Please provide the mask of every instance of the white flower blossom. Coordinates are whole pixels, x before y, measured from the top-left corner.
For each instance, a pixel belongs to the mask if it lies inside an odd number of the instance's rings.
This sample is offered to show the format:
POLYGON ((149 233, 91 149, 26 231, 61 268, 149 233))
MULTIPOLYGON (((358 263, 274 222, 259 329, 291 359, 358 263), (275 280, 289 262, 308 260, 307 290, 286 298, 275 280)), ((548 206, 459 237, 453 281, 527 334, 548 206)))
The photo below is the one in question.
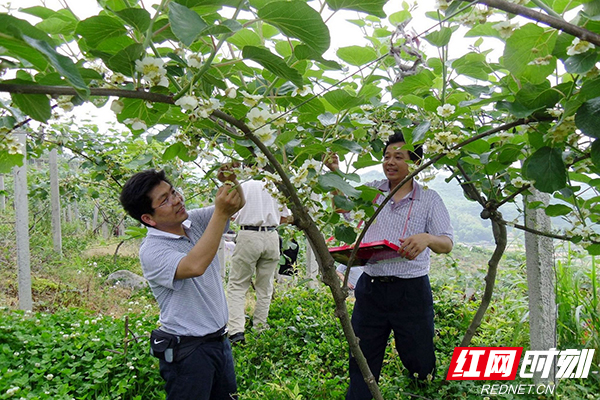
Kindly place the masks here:
POLYGON ((379 136, 382 137, 386 137, 386 138, 394 134, 394 132, 392 128, 389 124, 384 124, 381 124, 378 130, 379 136))
POLYGON ((237 97, 237 91, 235 87, 230 87, 225 90, 225 96, 232 99, 237 97))
POLYGON ((549 65, 551 60, 553 59, 553 56, 551 55, 547 55, 545 56, 536 58, 528 63, 528 65, 549 65))
POLYGON ((301 167, 303 169, 307 169, 309 168, 314 170, 317 171, 321 168, 321 164, 316 160, 312 159, 309 159, 305 160, 301 167))
POLYGON ((136 71, 142 74, 143 79, 145 80, 153 86, 168 86, 168 80, 166 77, 167 72, 163 65, 164 65, 164 61, 158 58, 150 57, 146 57, 141 60, 136 60, 136 71))
POLYGON ((530 185, 531 183, 530 181, 526 180, 521 177, 517 177, 511 180, 511 184, 517 188, 521 188, 527 185, 530 185))
POLYGON ((308 173, 309 173, 308 169, 304 168, 300 168, 294 176, 292 176, 290 180, 294 186, 299 187, 306 183, 308 179, 308 173))
POLYGON ((455 106, 450 104, 445 104, 437 107, 437 112, 440 116, 444 118, 449 117, 455 112, 455 106))
POLYGON ((248 107, 253 107, 257 105, 259 101, 264 97, 260 95, 254 95, 250 94, 245 91, 241 91, 241 92, 244 97, 243 104, 247 106, 248 107))
POLYGON ((286 116, 283 116, 283 113, 272 114, 272 124, 280 128, 284 126, 287 122, 287 120, 286 116))
POLYGON ((175 100, 175 105, 176 105, 181 107, 183 111, 193 110, 198 106, 199 102, 197 97, 189 95, 185 95, 187 96, 183 96, 176 101, 175 100))
POLYGON ((266 124, 271 118, 271 113, 266 109, 255 107, 248 112, 246 116, 249 120, 248 125, 251 129, 256 129, 266 124))
POLYGON ((255 133, 253 134, 267 146, 269 146, 274 143, 275 139, 276 139, 275 132, 274 130, 269 127, 271 126, 266 125, 253 132, 255 133))
POLYGON ((519 24, 517 23, 512 23, 509 21, 503 21, 491 26, 499 32, 500 36, 501 37, 505 39, 510 37, 513 33, 515 30, 519 28, 519 24))
POLYGON ((126 124, 131 125, 131 129, 135 131, 136 130, 146 130, 147 126, 144 121, 138 118, 129 118, 123 121, 126 124))
POLYGON ((6 391, 6 395, 10 397, 20 390, 20 388, 18 387, 11 387, 6 391))
POLYGON ((123 101, 119 99, 116 99, 112 101, 110 108, 115 114, 119 114, 123 109, 124 107, 124 103, 123 101))
POLYGON ((442 11, 446 11, 447 10, 449 6, 449 2, 446 0, 436 0, 436 8, 442 11))
POLYGON ((596 48, 593 44, 586 41, 583 41, 576 37, 573 41, 571 45, 567 48, 567 53, 570 57, 571 56, 584 53, 589 50, 596 48))
POLYGON ((57 104, 63 111, 68 112, 72 111, 74 107, 74 105, 71 100, 74 97, 70 96, 59 96, 57 100, 57 104))
POLYGON ((201 55, 197 54, 190 54, 187 59, 188 65, 191 67, 196 68, 200 68, 202 64, 202 60, 201 55))
POLYGON ((299 88, 295 88, 292 92, 291 96, 293 97, 298 96, 303 97, 312 93, 311 88, 306 86, 299 88))
POLYGON ((125 77, 123 74, 119 73, 114 73, 110 78, 110 83, 115 84, 124 84, 125 82, 125 77))
POLYGON ((264 154, 260 153, 261 154, 256 155, 255 160, 258 167, 262 168, 266 166, 268 162, 268 160, 266 156, 264 154))
POLYGON ((563 113, 563 110, 554 108, 549 108, 545 110, 548 114, 555 118, 560 118, 563 113))
POLYGON ((443 131, 441 132, 437 132, 435 135, 435 139, 441 143, 442 144, 447 146, 458 143, 459 136, 451 132, 447 131, 443 131))
POLYGON ((427 148, 427 152, 431 154, 438 154, 444 152, 444 148, 439 142, 435 141, 429 141, 426 146, 427 148))
POLYGON ((45 378, 50 381, 54 378, 54 375, 52 374, 47 374, 45 378))

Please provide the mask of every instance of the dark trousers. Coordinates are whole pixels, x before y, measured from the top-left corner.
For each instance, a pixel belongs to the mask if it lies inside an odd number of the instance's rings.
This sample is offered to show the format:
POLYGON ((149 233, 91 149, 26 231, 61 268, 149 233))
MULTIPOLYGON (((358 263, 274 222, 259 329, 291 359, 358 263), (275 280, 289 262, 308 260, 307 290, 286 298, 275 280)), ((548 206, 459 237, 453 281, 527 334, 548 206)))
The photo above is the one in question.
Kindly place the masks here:
MULTIPOLYGON (((429 374, 434 374, 435 369, 433 307, 433 302, 430 284, 427 276, 410 279, 396 279, 391 282, 381 282, 375 278, 363 273, 358 282, 355 291, 356 300, 352 317, 353 328, 360 341, 360 347, 366 358, 371 371, 378 382, 390 333, 394 332, 396 347, 403 365, 408 369, 410 376, 419 379, 426 379, 429 374)), ((350 358, 350 384, 346 400, 370 400, 372 396, 355 360, 351 353, 350 358)))
POLYGON ((233 358, 229 339, 221 341, 209 342, 198 345, 194 352, 179 362, 170 363, 160 360, 160 373, 166 383, 167 400, 226 400, 237 399, 236 393, 237 389, 233 358))

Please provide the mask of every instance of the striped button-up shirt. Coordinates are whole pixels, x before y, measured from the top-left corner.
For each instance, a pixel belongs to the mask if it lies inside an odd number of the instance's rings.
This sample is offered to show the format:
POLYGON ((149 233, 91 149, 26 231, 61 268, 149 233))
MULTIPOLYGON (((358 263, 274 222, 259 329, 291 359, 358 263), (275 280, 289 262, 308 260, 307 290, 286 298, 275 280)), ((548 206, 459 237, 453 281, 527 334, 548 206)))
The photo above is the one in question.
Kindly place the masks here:
MULTIPOLYGON (((413 180, 413 190, 404 198, 398 202, 392 200, 387 203, 365 235, 363 242, 372 242, 382 240, 387 240, 400 246, 400 240, 419 233, 427 233, 437 236, 446 236, 453 240, 453 232, 448 211, 438 193, 430 189, 425 189, 413 180), (402 236, 406 225, 406 231, 402 236)), ((395 276, 406 279, 420 277, 428 274, 430 267, 430 249, 428 247, 412 261, 401 256, 373 262, 369 260, 363 271, 372 276, 395 276)), ((381 204, 390 190, 388 179, 369 183, 366 185, 380 190, 384 193, 375 200, 375 204, 381 204)))

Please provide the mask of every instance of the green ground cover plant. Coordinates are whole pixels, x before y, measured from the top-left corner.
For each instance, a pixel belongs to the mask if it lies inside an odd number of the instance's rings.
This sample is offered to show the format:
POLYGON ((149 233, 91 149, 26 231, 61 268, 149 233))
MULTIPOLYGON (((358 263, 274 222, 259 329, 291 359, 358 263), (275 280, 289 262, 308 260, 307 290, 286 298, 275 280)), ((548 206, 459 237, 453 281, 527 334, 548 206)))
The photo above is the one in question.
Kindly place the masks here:
MULTIPOLYGON (((46 233, 37 235, 32 267, 36 302, 34 312, 19 311, 3 302, 0 314, 0 399, 122 399, 156 400, 165 399, 157 360, 148 354, 147 337, 158 321, 158 310, 149 289, 134 292, 106 284, 106 276, 117 269, 128 269, 139 273, 139 262, 132 255, 95 254, 87 257, 85 248, 98 247, 99 239, 74 232, 67 240, 63 257, 59 257, 46 250, 51 247, 46 233)), ((333 313, 333 299, 325 288, 310 289, 301 277, 277 286, 269 320, 271 329, 262 333, 248 332, 246 345, 233 348, 241 400, 272 400, 343 399, 348 385, 347 359, 348 349, 340 326, 333 313)), ((381 379, 381 389, 385 399, 481 399, 481 381, 444 381, 454 347, 458 345, 479 304, 489 249, 458 245, 450 256, 435 256, 431 276, 436 312, 436 340, 438 369, 436 378, 422 387, 413 386, 392 344, 388 347, 381 379)), ((557 258, 557 300, 559 307, 558 348, 598 348, 597 268, 592 258, 568 250, 569 257, 557 258)), ((472 346, 521 346, 529 350, 529 334, 526 275, 523 252, 517 249, 504 255, 492 306, 473 341, 472 346)), ((598 375, 591 374, 588 379, 560 381, 555 395, 504 395, 502 399, 544 399, 557 398, 579 400, 596 399, 600 388, 598 375)), ((0 271, 3 299, 11 298, 15 285, 14 250, 10 245, 8 227, 0 227, 5 246, 0 271)), ((517 378, 513 383, 532 384, 530 380, 517 378)), ((598 371, 598 358, 591 368, 598 371)))

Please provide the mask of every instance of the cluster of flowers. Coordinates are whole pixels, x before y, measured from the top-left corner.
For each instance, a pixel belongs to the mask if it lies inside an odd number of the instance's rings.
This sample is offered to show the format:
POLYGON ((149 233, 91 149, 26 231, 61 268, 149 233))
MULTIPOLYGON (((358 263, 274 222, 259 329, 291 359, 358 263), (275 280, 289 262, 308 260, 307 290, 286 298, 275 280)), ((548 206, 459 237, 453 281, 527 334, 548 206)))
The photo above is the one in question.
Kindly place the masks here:
POLYGON ((10 154, 19 154, 21 150, 21 147, 17 139, 14 135, 11 135, 9 129, 1 126, 0 131, 0 151, 6 150, 10 154))
MULTIPOLYGON (((444 130, 435 133, 433 138, 427 140, 425 146, 429 154, 440 154, 445 153, 450 159, 460 155, 460 151, 451 149, 453 147, 464 139, 463 135, 460 133, 456 133, 450 130, 444 130)), ((439 116, 445 119, 450 117, 454 114, 456 107, 450 104, 445 104, 437 107, 437 112, 439 116)))
POLYGON ((252 104, 252 107, 246 116, 248 126, 256 137, 267 146, 269 146, 273 144, 277 136, 277 130, 272 127, 280 128, 284 126, 287 120, 278 113, 271 113, 267 105, 263 103, 259 103, 255 96, 242 92, 244 96, 244 105, 252 104))
POLYGON ((182 112, 189 113, 190 119, 195 120, 202 118, 208 118, 212 112, 222 107, 222 103, 217 98, 204 99, 191 95, 186 95, 178 99, 174 104, 182 108, 182 112))

